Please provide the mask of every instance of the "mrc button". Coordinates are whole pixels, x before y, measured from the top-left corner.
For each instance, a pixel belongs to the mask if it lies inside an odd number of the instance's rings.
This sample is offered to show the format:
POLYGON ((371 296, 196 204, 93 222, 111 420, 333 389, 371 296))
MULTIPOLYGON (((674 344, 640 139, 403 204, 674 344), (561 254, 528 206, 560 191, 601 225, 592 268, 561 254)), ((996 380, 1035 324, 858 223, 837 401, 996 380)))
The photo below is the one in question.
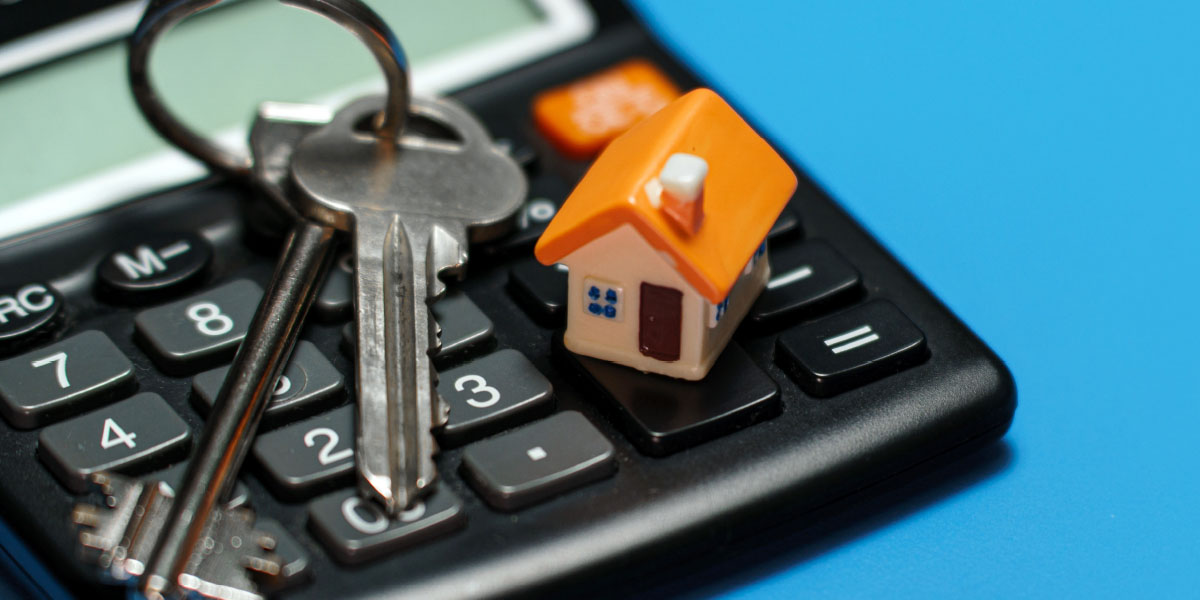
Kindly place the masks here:
POLYGON ((162 297, 167 294, 188 289, 200 282, 212 258, 212 247, 205 239, 191 233, 152 235, 134 244, 114 250, 102 260, 97 269, 97 284, 103 293, 115 299, 126 301, 144 301, 162 297))
POLYGON ((65 302, 62 296, 47 283, 34 282, 10 286, 0 287, 0 351, 5 353, 42 338, 56 327, 60 320, 65 302))

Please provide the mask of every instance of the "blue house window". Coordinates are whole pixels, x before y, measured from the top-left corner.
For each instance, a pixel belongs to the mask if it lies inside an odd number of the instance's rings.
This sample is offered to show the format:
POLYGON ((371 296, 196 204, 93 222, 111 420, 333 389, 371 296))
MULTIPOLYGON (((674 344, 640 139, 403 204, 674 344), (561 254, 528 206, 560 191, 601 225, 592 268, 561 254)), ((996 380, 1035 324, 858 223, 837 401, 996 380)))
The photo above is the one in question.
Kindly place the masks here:
POLYGON ((614 284, 597 278, 588 277, 584 279, 584 294, 583 301, 586 312, 592 316, 620 322, 623 318, 623 292, 621 287, 614 284))

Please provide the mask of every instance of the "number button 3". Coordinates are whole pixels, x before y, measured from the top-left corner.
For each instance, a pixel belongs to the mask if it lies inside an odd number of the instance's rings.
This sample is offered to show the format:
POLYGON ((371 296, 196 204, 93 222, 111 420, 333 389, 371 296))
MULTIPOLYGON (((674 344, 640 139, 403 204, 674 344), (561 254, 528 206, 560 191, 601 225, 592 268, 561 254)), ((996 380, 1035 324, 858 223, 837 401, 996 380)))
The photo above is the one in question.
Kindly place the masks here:
POLYGON ((259 436, 253 447, 253 454, 267 475, 266 479, 279 495, 294 499, 310 497, 314 494, 348 482, 354 471, 353 445, 354 441, 354 406, 347 405, 330 412, 259 436))
POLYGON ((262 296, 262 289, 250 280, 238 280, 182 300, 143 311, 136 316, 135 323, 137 338, 160 368, 172 374, 183 374, 214 366, 231 359, 243 337, 262 296))
POLYGON ((104 333, 96 331, 86 331, 43 348, 0 362, 0 412, 11 425, 20 428, 34 428, 131 392, 135 386, 132 364, 104 333))
POLYGON ((447 371, 439 376, 438 392, 450 406, 449 420, 439 434, 439 438, 446 447, 457 446, 546 414, 553 408, 553 391, 550 382, 520 352, 510 349, 503 349, 456 368, 447 371))

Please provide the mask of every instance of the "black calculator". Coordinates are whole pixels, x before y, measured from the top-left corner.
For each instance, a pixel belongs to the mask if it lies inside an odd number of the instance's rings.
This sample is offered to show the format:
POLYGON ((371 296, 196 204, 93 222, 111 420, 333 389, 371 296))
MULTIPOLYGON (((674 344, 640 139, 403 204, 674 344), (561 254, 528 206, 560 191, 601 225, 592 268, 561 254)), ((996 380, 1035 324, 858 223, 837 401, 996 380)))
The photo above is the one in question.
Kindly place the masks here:
MULTIPOLYGON (((278 598, 477 597, 550 594, 582 597, 695 592, 712 583, 714 547, 749 547, 745 539, 808 527, 893 480, 974 451, 1004 436, 1017 405, 1013 377, 995 354, 821 189, 797 169, 799 187, 767 238, 772 279, 705 380, 699 383, 654 376, 564 350, 567 274, 533 259, 533 245, 588 166, 590 157, 555 138, 531 110, 538 95, 631 62, 648 66, 683 91, 705 83, 664 49, 624 5, 598 1, 578 4, 594 25, 585 39, 451 92, 478 115, 528 175, 529 195, 511 235, 470 248, 469 276, 432 307, 442 330, 438 391, 451 407, 449 422, 437 432, 439 488, 426 502, 391 519, 356 492, 351 264, 344 255, 332 266, 270 404, 230 502, 253 508, 260 528, 276 537, 284 573, 264 592, 278 598)), ((287 228, 260 197, 239 184, 212 175, 0 241, 0 501, 8 560, 28 575, 31 594, 118 598, 127 592, 81 558, 73 506, 100 500, 88 478, 105 470, 177 484, 272 270, 287 228)))

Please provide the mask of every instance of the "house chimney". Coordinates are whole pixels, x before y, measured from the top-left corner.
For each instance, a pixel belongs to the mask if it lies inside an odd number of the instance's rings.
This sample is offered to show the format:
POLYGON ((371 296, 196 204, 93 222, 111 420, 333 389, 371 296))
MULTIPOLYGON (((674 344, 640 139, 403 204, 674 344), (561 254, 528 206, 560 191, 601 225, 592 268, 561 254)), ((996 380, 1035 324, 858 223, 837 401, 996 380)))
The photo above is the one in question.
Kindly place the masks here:
POLYGON ((662 187, 661 208, 679 227, 691 234, 697 233, 703 221, 703 206, 704 182, 708 172, 707 162, 701 157, 685 153, 675 153, 668 158, 658 177, 662 187))

